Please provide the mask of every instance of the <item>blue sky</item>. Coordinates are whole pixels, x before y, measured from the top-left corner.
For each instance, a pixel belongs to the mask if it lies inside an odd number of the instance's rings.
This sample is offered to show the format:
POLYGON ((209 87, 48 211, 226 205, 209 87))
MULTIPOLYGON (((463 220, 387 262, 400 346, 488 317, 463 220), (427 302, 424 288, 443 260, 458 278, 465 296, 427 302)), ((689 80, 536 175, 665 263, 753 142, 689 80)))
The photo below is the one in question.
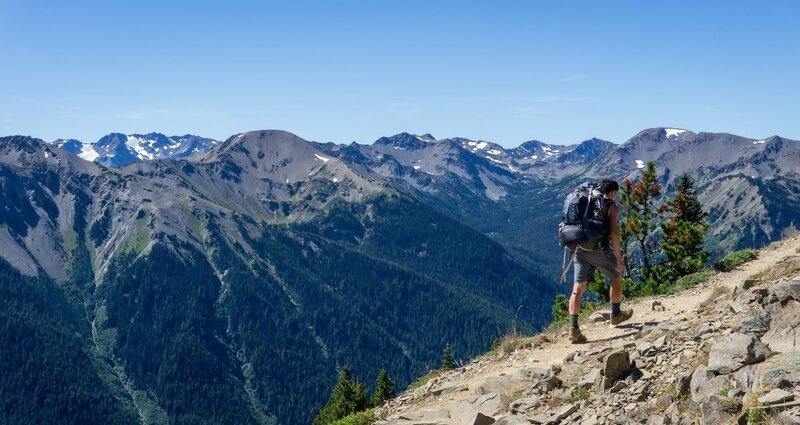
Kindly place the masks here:
POLYGON ((242 131, 271 128, 289 130, 308 140, 369 143, 380 137, 401 132, 490 140, 511 148, 532 139, 565 145, 597 136, 620 144, 644 128, 666 126, 763 138, 774 134, 800 140, 800 41, 798 1, 543 2, 527 1, 460 2, 452 1, 300 1, 285 2, 50 1, 0 1, 0 135, 23 134, 49 140, 68 136, 92 143, 109 132, 161 132, 169 135, 190 133, 221 139, 242 131))

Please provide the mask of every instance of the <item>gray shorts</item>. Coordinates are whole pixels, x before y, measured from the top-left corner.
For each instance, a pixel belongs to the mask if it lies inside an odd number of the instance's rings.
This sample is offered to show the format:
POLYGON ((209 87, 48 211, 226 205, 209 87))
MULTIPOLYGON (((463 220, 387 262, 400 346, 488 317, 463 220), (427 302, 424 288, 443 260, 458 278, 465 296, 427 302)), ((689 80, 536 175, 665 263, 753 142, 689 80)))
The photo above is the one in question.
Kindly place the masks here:
POLYGON ((609 250, 581 251, 579 250, 574 259, 574 282, 577 283, 593 280, 595 268, 598 268, 606 276, 612 280, 620 276, 620 272, 616 272, 617 263, 617 259, 614 252, 609 250))

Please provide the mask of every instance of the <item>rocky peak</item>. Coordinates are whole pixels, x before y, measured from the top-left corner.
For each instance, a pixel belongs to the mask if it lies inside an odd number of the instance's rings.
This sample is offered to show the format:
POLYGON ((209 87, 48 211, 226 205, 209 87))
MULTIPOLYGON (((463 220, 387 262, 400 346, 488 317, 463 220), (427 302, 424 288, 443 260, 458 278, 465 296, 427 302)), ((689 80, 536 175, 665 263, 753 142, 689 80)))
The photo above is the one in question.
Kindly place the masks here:
POLYGON ((586 344, 570 345, 564 328, 556 328, 531 338, 505 338, 498 353, 488 354, 452 371, 435 373, 423 386, 404 392, 377 410, 386 417, 379 425, 445 424, 621 424, 625 423, 662 424, 800 423, 800 355, 796 338, 800 328, 800 235, 766 247, 756 260, 733 271, 714 275, 709 281, 674 295, 626 303, 634 308, 634 318, 615 328, 608 326, 609 311, 597 311, 580 325, 590 341, 586 344))
POLYGON ((413 151, 424 149, 437 141, 429 133, 422 136, 418 136, 403 132, 403 133, 388 137, 383 137, 375 141, 373 144, 389 146, 397 149, 413 151))
POLYGON ((558 163, 567 164, 587 164, 597 159, 615 147, 617 146, 611 142, 596 138, 592 138, 581 143, 576 147, 567 150, 558 156, 556 160, 558 163))

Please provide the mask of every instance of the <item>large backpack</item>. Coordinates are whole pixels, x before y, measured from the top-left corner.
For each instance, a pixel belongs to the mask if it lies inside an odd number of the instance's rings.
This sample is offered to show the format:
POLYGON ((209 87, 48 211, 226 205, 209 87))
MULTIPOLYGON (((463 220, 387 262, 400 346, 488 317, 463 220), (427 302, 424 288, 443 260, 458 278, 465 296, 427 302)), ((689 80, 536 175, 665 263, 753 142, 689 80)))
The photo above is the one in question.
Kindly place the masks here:
POLYGON ((608 232, 607 205, 598 185, 587 182, 578 187, 566 197, 563 207, 562 221, 559 227, 559 236, 561 244, 574 253, 579 247, 585 250, 593 250, 608 232))

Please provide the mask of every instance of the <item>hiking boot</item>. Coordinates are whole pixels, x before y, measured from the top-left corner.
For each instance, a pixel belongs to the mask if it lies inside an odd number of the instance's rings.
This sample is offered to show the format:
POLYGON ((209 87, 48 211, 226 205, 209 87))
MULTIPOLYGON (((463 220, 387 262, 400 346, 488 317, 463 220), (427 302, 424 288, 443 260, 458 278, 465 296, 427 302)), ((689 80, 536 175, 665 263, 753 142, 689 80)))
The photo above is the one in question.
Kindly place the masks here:
POLYGON ((611 316, 610 320, 611 326, 615 326, 625 321, 629 320, 632 316, 633 312, 632 309, 623 309, 625 310, 621 310, 620 314, 616 316, 611 316))
POLYGON ((569 337, 570 341, 574 344, 584 343, 588 340, 587 339, 582 333, 579 328, 571 328, 569 333, 569 337))

